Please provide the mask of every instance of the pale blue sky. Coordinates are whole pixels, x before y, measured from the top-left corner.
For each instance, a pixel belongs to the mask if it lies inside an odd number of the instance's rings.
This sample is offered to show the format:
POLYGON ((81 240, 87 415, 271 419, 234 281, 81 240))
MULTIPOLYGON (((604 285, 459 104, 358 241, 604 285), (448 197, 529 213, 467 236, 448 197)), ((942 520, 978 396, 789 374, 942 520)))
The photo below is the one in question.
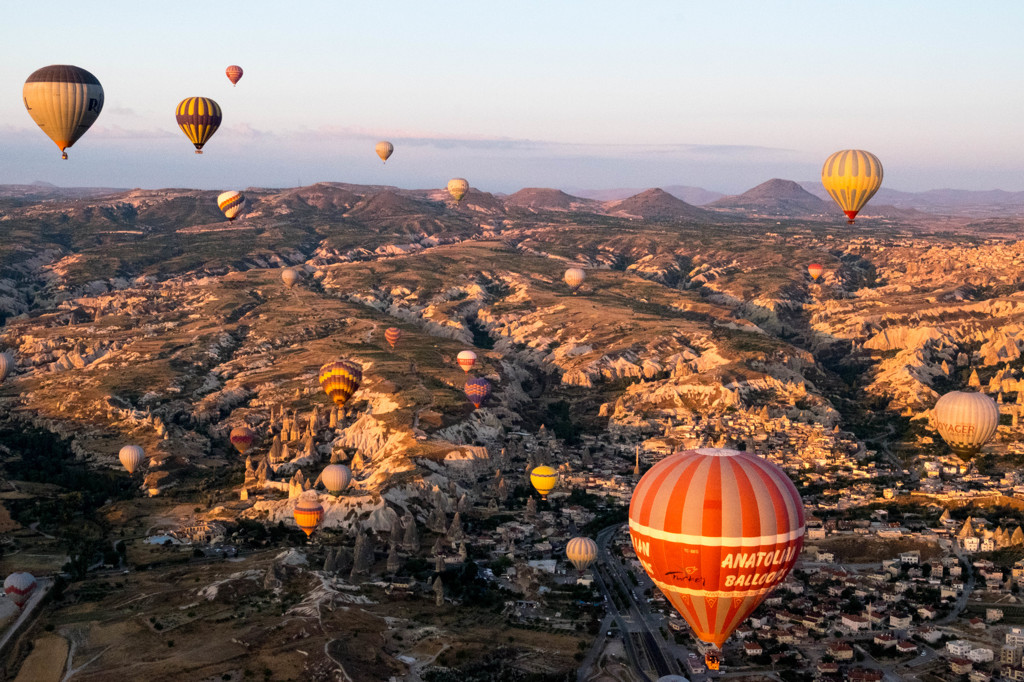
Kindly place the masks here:
POLYGON ((1019 84, 1024 58, 1024 3, 898 2, 633 1, 433 3, 423 2, 95 2, 20 2, 5 11, 0 90, 0 182, 47 181, 62 185, 231 187, 291 185, 326 180, 432 188, 459 174, 486 191, 513 191, 524 186, 599 188, 686 184, 727 192, 739 192, 770 177, 813 180, 827 154, 844 147, 866 148, 882 158, 888 188, 911 190, 945 187, 1024 190, 1024 90, 1019 84), (58 151, 26 115, 19 92, 29 73, 50 63, 71 63, 92 71, 104 85, 107 103, 97 123, 62 162, 58 151), (224 109, 224 124, 199 157, 174 123, 175 103, 191 94, 214 97, 224 109), (383 168, 371 149, 378 138, 392 139, 397 151, 383 168), (234 62, 246 70, 236 89, 227 81, 223 69, 234 62))

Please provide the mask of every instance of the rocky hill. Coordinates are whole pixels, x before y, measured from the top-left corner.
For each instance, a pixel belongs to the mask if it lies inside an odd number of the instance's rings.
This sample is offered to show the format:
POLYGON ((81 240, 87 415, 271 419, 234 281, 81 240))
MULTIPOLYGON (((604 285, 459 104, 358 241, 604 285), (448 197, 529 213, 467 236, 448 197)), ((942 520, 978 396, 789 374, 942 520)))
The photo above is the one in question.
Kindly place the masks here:
POLYGON ((801 217, 811 217, 822 218, 839 210, 832 210, 830 204, 806 191, 796 182, 779 179, 772 179, 736 196, 722 198, 710 203, 708 208, 726 211, 766 216, 801 217))
POLYGON ((660 189, 650 189, 621 201, 605 203, 605 210, 612 215, 656 221, 679 220, 689 220, 693 221, 708 220, 713 216, 709 212, 693 206, 660 189))

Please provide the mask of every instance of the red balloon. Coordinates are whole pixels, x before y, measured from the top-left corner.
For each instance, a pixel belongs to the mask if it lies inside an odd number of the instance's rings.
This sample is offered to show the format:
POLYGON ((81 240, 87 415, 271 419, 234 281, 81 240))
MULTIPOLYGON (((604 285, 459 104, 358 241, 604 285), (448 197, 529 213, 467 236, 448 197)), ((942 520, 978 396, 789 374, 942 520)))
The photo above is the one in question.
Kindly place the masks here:
POLYGON ((646 473, 635 488, 630 505, 629 526, 634 550, 654 583, 689 624, 698 638, 719 647, 790 572, 802 547, 805 529, 803 504, 794 485, 780 467, 752 453, 723 449, 700 449, 678 453, 659 462, 646 473))
POLYGON ((234 86, 240 80, 243 74, 243 70, 240 66, 232 65, 226 68, 226 74, 228 78, 234 86))
POLYGON ((820 264, 816 263, 812 263, 808 265, 808 272, 813 280, 817 281, 819 277, 824 273, 824 267, 820 264))
POLYGON ((388 342, 392 349, 394 349, 402 334, 401 328, 392 327, 385 330, 385 340, 388 342))

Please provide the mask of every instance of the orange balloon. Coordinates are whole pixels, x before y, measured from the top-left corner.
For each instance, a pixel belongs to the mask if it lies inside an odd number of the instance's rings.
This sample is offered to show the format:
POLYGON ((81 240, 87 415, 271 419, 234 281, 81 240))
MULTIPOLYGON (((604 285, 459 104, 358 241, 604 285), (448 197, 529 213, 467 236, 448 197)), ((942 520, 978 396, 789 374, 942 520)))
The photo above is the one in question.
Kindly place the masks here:
POLYGON ((808 265, 808 272, 814 281, 817 281, 824 271, 823 265, 816 263, 812 263, 808 265))

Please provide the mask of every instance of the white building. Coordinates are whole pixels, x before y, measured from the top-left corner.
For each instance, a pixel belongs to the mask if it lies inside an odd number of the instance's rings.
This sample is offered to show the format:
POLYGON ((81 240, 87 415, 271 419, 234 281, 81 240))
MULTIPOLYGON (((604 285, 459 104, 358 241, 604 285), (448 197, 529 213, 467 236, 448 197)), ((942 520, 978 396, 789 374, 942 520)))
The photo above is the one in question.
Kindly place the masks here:
POLYGON ((952 656, 965 658, 969 655, 973 648, 972 644, 968 641, 964 640, 952 640, 946 643, 947 652, 952 656))
POLYGON ((981 663, 993 661, 994 657, 994 650, 983 647, 979 647, 977 648, 971 649, 967 656, 968 659, 975 663, 981 663))

